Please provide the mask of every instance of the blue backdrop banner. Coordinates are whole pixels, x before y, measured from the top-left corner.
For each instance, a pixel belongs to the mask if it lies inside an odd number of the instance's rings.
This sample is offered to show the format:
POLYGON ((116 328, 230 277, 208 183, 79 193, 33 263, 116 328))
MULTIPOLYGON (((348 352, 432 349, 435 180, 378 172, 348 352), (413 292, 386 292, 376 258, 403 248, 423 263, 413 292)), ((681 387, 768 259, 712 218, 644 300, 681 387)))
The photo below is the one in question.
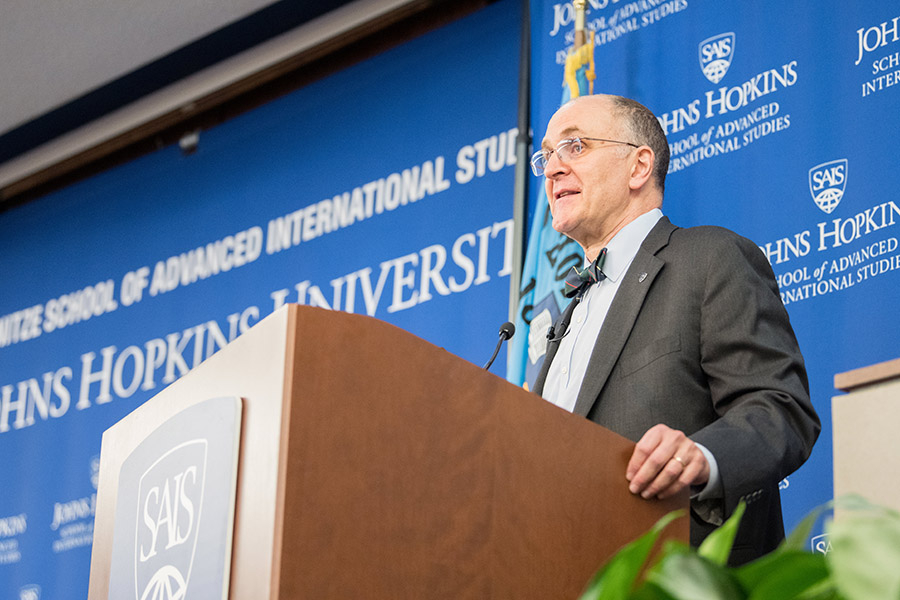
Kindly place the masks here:
MULTIPOLYGON (((586 23, 594 32, 596 72, 595 92, 621 94, 640 101, 656 113, 668 137, 672 155, 663 210, 678 226, 709 224, 725 226, 755 241, 771 262, 808 366, 813 402, 823 422, 823 431, 808 463, 781 484, 786 526, 793 527, 808 510, 832 498, 831 400, 834 374, 896 357, 900 316, 895 309, 900 273, 898 241, 900 171, 894 157, 900 95, 900 9, 891 3, 818 2, 814 9, 802 3, 683 0, 589 0, 586 23)), ((560 101, 560 85, 567 48, 573 41, 574 10, 570 3, 532 1, 532 121, 537 141, 560 101)), ((828 543, 819 536, 815 550, 824 550, 828 543)))
POLYGON ((177 147, 166 148, 0 216, 0 444, 4 473, 0 494, 0 598, 82 598, 86 597, 101 435, 104 430, 282 304, 291 302, 367 314, 393 323, 480 365, 491 354, 498 326, 506 319, 511 256, 516 90, 520 19, 517 3, 507 0, 279 99, 201 135, 196 152, 184 156, 177 147))

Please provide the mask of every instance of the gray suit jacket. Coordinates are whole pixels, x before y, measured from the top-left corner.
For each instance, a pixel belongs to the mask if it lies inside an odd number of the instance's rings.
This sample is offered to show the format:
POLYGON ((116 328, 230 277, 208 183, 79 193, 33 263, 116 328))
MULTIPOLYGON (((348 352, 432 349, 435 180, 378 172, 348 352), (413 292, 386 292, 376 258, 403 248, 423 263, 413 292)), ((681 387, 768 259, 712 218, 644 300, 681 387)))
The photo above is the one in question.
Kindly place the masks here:
MULTIPOLYGON (((697 514, 717 513, 727 518, 742 499, 749 503, 735 542, 730 563, 741 564, 772 550, 784 537, 778 483, 807 460, 821 427, 810 401, 805 366, 770 265, 754 243, 725 229, 715 227, 677 228, 663 217, 650 232, 620 284, 593 350, 574 411, 636 442, 651 427, 659 423, 684 431, 690 438, 708 448, 717 460, 725 498, 692 506, 691 543, 696 546, 716 527, 697 514)), ((559 343, 549 343, 545 362, 534 385, 539 395, 559 343)), ((555 328, 557 335, 564 331, 573 306, 568 307, 555 328)))

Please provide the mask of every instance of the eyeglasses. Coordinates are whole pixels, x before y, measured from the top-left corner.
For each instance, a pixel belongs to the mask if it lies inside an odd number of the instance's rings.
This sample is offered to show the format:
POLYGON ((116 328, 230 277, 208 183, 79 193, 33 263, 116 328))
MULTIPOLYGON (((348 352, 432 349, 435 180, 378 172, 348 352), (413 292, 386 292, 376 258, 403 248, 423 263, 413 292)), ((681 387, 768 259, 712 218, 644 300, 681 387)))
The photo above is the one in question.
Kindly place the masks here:
POLYGON ((545 175, 545 170, 551 155, 554 151, 562 162, 567 162, 582 155, 585 150, 584 140, 588 140, 601 142, 628 145, 638 149, 638 145, 628 142, 598 138, 582 137, 574 137, 576 138, 564 139, 559 142, 554 150, 541 150, 534 153, 530 162, 533 173, 539 177, 545 175))

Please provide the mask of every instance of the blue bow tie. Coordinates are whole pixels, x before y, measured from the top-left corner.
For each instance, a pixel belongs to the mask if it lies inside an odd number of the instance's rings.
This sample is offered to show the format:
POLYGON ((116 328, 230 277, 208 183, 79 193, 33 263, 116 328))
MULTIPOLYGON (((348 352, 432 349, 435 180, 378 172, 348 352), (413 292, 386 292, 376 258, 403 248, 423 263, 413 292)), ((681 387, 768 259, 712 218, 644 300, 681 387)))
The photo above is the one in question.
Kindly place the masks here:
POLYGON ((590 285, 604 280, 606 277, 602 270, 606 255, 607 249, 603 248, 596 259, 584 269, 580 269, 573 267, 566 277, 565 284, 563 291, 564 295, 569 298, 578 295, 579 300, 590 285))

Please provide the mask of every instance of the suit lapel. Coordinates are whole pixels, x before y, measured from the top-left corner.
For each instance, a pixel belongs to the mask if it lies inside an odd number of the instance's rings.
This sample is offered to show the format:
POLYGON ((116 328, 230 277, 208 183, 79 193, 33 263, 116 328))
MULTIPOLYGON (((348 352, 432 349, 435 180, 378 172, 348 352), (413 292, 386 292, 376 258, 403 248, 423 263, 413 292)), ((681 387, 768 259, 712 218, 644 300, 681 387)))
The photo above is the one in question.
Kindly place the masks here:
POLYGON ((623 349, 647 294, 654 280, 666 262, 655 256, 668 242, 671 233, 675 228, 664 216, 650 232, 642 244, 633 262, 623 277, 597 338, 573 412, 585 417, 594 405, 623 349))

